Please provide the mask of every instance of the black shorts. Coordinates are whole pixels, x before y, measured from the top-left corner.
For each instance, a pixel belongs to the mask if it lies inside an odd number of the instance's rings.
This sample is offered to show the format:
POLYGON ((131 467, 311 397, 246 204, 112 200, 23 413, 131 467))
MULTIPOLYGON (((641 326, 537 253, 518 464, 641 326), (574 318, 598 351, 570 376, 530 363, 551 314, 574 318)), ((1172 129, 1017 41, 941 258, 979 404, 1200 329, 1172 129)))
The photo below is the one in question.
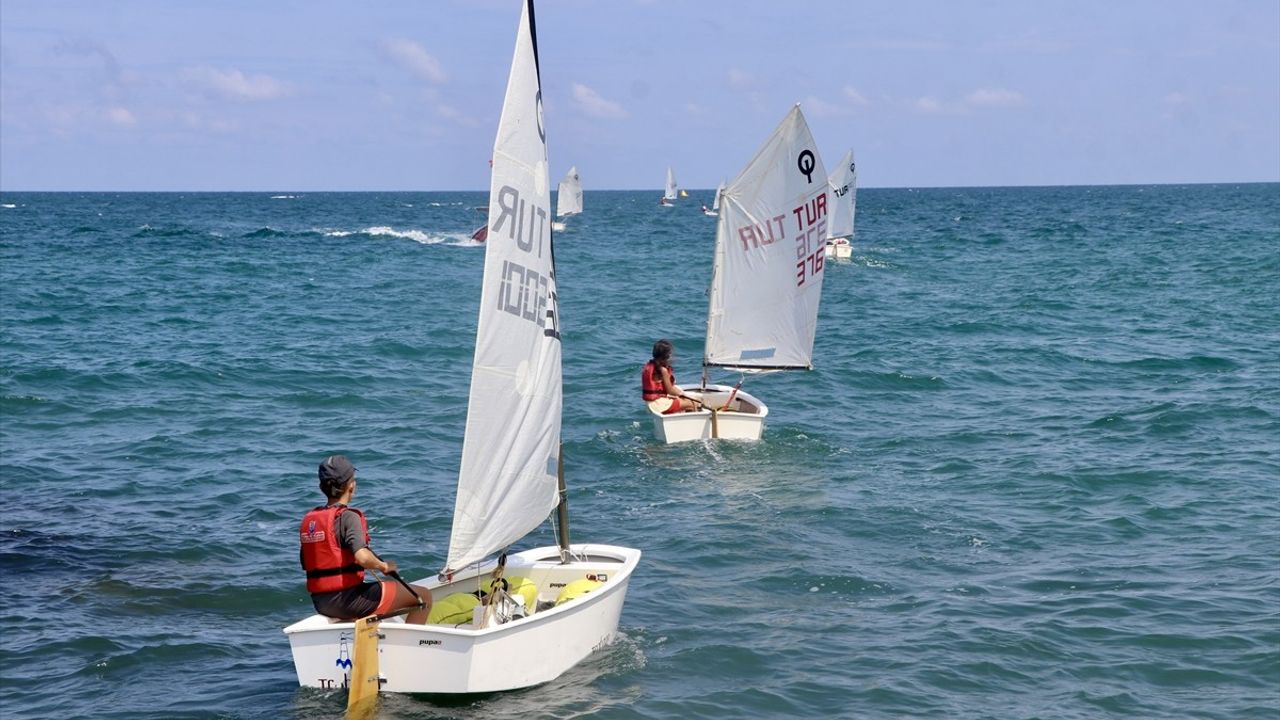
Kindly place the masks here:
POLYGON ((395 596, 394 588, 388 588, 390 581, 383 582, 368 582, 343 590, 325 593, 312 593, 313 604, 317 612, 328 617, 345 620, 351 620, 375 614, 386 612, 390 605, 395 596))

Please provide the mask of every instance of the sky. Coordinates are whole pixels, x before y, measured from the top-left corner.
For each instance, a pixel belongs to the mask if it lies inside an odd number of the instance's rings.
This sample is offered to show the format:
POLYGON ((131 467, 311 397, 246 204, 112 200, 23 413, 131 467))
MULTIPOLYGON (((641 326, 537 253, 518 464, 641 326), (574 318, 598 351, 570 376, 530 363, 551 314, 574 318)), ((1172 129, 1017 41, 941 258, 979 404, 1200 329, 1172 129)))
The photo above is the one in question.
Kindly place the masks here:
MULTIPOLYGON (((709 188, 739 172, 794 103, 800 103, 829 168, 851 147, 857 156, 860 188, 1280 181, 1280 3, 1275 0, 1006 0, 866 2, 849 0, 542 0, 536 7, 546 129, 553 177, 577 165, 586 189, 660 189, 669 164, 684 188, 709 188)), ((512 54, 520 0, 411 0, 360 1, 3 0, 0 4, 0 190, 407 190, 483 190, 512 54)))

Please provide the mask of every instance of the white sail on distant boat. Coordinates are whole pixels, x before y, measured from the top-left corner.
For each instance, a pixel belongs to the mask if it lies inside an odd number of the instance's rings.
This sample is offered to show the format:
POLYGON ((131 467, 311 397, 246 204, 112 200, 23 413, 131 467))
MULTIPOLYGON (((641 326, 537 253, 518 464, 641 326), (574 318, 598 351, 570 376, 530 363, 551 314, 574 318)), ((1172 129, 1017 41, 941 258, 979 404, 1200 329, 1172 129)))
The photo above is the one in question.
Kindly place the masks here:
POLYGON ((832 196, 831 220, 828 226, 828 235, 826 243, 826 254, 827 258, 848 259, 852 256, 851 239, 854 232, 854 221, 856 210, 856 167, 853 150, 850 148, 828 180, 832 196))
POLYGON ((703 209, 703 214, 712 217, 717 217, 719 213, 721 198, 725 188, 725 183, 723 179, 716 189, 712 206, 708 209, 704 204, 703 209))
POLYGON ((677 186, 672 168, 668 166, 664 194, 660 201, 660 205, 666 207, 672 207, 677 197, 677 186))
POLYGON ((559 454, 562 405, 561 345, 551 227, 549 180, 532 0, 525 0, 494 151, 484 272, 476 345, 453 524, 445 570, 437 577, 415 582, 431 589, 434 605, 428 625, 410 625, 395 616, 356 638, 356 654, 349 654, 357 624, 314 615, 286 628, 300 685, 334 689, 361 675, 359 642, 379 643, 370 657, 379 669, 371 678, 384 691, 407 693, 473 693, 509 690, 549 682, 608 642, 616 631, 630 576, 642 554, 633 548, 569 543, 562 462, 559 454), (558 544, 491 558, 541 524, 558 505, 558 544), (477 605, 477 592, 488 593, 477 605), (454 600, 459 610, 449 617, 454 600))
POLYGON ((705 438, 759 439, 769 409, 762 401, 736 387, 707 384, 711 367, 747 373, 810 368, 824 268, 824 251, 829 203, 827 176, 801 108, 796 104, 739 175, 724 189, 717 229, 704 354, 702 388, 685 391, 714 409, 663 415, 652 413, 657 437, 669 443, 705 438))
POLYGON ((573 215, 581 213, 583 209, 582 185, 577 168, 573 165, 559 183, 557 193, 557 206, 556 215, 560 220, 552 223, 552 231, 563 231, 566 227, 564 220, 573 215))

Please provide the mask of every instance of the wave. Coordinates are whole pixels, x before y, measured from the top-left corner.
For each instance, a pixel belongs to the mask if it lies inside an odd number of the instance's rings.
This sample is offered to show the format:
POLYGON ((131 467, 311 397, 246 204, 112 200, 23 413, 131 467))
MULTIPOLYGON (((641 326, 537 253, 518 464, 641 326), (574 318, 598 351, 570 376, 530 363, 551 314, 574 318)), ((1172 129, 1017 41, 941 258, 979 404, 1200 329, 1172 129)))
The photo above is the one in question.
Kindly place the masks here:
POLYGON ((347 237, 357 235, 361 235, 369 237, 388 237, 409 239, 424 245, 445 244, 460 246, 482 246, 482 244, 473 241, 468 233, 455 232, 437 233, 418 230, 400 230, 387 226, 374 226, 354 231, 336 230, 324 231, 323 234, 328 237, 347 237))
POLYGON ((271 199, 297 199, 301 197, 296 195, 274 195, 269 197, 271 199))
POLYGON ((240 237, 252 239, 255 238, 264 238, 283 237, 291 235, 290 233, 272 228, 268 226, 265 226, 256 230, 244 234, 240 237))
POLYGON ((193 234, 200 234, 199 232, 183 226, 165 227, 154 227, 148 224, 144 224, 138 228, 136 232, 131 236, 134 238, 158 238, 181 237, 193 234))
POLYGON ((5 204, 0 204, 0 208, 10 209, 14 209, 18 206, 16 204, 8 203, 3 203, 5 204))

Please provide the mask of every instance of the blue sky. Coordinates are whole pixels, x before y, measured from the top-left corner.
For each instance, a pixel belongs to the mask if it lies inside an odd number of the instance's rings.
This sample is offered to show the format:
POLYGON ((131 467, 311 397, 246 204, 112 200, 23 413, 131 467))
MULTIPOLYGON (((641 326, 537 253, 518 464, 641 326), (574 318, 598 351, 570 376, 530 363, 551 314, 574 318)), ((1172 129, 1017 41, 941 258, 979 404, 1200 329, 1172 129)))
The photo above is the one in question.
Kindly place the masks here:
MULTIPOLYGON (((942 2, 542 0, 537 8, 545 113, 554 176, 577 164, 586 189, 659 189, 669 163, 683 186, 707 188, 737 173, 792 104, 800 101, 828 165, 854 147, 861 187, 890 187, 1280 181, 1280 4, 1274 0, 1169 2, 1080 0, 942 2)), ((4 0, 0 5, 0 190, 483 190, 519 13, 518 0, 360 2, 4 0)))

